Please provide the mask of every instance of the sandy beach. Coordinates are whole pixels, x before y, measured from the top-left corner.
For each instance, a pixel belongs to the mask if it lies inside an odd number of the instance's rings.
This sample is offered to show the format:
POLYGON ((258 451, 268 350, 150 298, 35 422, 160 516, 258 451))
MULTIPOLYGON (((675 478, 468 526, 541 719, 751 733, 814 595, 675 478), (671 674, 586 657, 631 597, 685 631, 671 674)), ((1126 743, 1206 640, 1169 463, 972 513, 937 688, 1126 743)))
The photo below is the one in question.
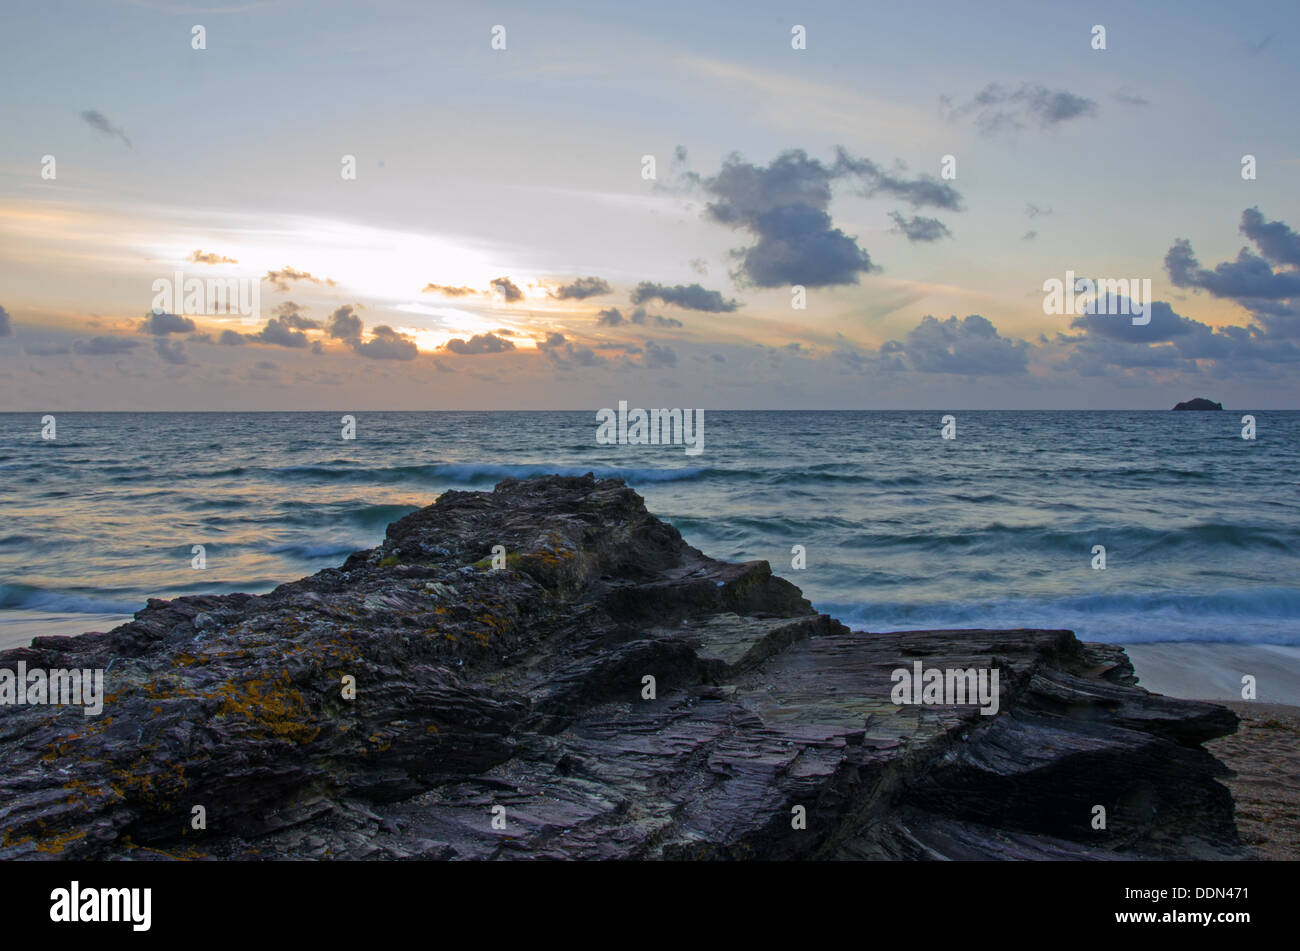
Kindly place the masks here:
POLYGON ((1205 747, 1238 775, 1225 781, 1234 795, 1239 830, 1244 841, 1264 860, 1295 860, 1300 858, 1300 649, 1289 647, 1179 643, 1130 646, 1126 648, 1142 686, 1149 690, 1187 699, 1202 699, 1228 706, 1242 718, 1238 733, 1207 743, 1205 747), (1256 677, 1258 700, 1241 699, 1241 677, 1247 673, 1256 677))

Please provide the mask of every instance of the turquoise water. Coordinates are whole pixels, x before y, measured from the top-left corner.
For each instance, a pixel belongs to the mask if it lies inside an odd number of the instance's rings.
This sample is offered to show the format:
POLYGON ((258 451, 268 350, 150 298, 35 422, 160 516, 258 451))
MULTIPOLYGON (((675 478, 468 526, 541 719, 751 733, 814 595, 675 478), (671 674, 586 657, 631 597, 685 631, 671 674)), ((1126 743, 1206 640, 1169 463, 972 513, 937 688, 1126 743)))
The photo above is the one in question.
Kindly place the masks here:
POLYGON ((940 412, 707 412, 703 454, 688 457, 681 446, 598 446, 593 412, 357 413, 357 439, 341 440, 340 413, 57 414, 57 440, 42 440, 39 414, 0 414, 0 627, 54 625, 104 629, 98 619, 135 612, 149 598, 201 592, 266 591, 380 542, 386 524, 450 489, 489 489, 502 477, 559 472, 623 477, 696 547, 725 560, 767 559, 821 609, 856 627, 877 630, 938 626, 1065 627, 1088 639, 1128 643, 1190 640, 1300 646, 1300 478, 1296 473, 1300 412, 1255 411, 1258 439, 1240 439, 1242 411, 1217 413, 1033 411, 957 412, 957 439, 940 439, 940 412), (205 545, 207 569, 192 569, 192 545, 205 545), (1092 569, 1094 544, 1106 547, 1107 569, 1092 569), (791 568, 793 545, 806 548, 807 568, 791 568))

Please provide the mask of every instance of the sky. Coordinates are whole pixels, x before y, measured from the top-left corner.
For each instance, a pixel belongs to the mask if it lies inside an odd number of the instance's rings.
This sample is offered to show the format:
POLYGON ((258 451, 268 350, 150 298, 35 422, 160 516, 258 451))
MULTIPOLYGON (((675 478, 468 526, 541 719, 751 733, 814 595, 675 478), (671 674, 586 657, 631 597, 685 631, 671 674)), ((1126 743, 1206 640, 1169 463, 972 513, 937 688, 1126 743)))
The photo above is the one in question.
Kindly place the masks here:
POLYGON ((0 411, 151 410, 591 409, 629 404, 724 409, 1164 408, 1197 395, 1240 409, 1300 408, 1300 141, 1293 100, 1300 81, 1300 7, 1293 2, 1004 3, 347 3, 107 1, 6 4, 0 61, 0 411), (1073 276, 1151 283, 1148 315, 1046 313, 1044 283, 1073 276), (182 283, 233 280, 258 307, 251 315, 158 295, 179 272, 182 283))

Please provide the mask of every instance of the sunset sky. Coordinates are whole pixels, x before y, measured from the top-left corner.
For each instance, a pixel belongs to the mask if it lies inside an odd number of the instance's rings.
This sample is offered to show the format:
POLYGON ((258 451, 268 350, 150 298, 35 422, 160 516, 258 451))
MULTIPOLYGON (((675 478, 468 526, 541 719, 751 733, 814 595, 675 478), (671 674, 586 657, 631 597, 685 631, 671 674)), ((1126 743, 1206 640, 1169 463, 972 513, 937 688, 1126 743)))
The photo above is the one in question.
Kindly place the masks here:
POLYGON ((1294 3, 1093 3, 1081 5, 929 3, 378 4, 139 2, 10 4, 0 42, 0 410, 511 409, 648 405, 717 408, 1163 408, 1197 395, 1231 408, 1300 408, 1300 202, 1300 131, 1293 100, 1300 83, 1300 8, 1294 3), (1066 274, 1151 280, 1153 321, 1045 315, 1042 283, 1066 274), (259 280, 261 320, 217 315, 150 316, 154 280, 185 276, 259 280), (807 309, 792 308, 792 284, 807 287, 807 309), (1106 27, 1106 50, 1092 49, 1094 24, 1106 27), (806 49, 792 49, 793 26, 806 27, 806 49), (942 156, 954 156, 956 178, 941 178, 942 156), (192 49, 193 26, 203 25, 207 49, 192 49), (495 25, 505 26, 506 49, 491 48, 495 25), (1242 179, 1245 154, 1255 156, 1256 179, 1242 179), (655 156, 656 179, 643 178, 644 155, 655 156), (355 180, 340 174, 347 155, 356 156, 355 180))

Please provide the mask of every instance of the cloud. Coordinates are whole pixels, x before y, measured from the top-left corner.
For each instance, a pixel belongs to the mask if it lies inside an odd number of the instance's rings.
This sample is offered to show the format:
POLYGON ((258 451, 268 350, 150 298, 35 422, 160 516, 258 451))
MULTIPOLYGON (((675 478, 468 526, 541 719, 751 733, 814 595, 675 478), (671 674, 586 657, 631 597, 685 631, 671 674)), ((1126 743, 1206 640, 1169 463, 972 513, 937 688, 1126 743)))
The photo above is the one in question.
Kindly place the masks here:
POLYGON ((218 343, 225 345, 241 345, 247 342, 244 335, 228 329, 223 331, 218 339, 218 343))
POLYGON ((1178 238, 1165 257, 1166 272, 1175 286, 1207 291, 1217 297, 1231 300, 1247 310, 1275 337, 1292 337, 1300 334, 1300 236, 1281 221, 1267 221, 1256 207, 1243 212, 1239 229, 1257 246, 1258 254, 1243 246, 1235 260, 1222 262, 1210 269, 1201 266, 1188 240, 1178 238))
POLYGON ((225 263, 235 264, 239 262, 235 259, 226 257, 210 252, 205 252, 197 249, 191 253, 189 260, 192 263, 196 263, 214 265, 225 263))
POLYGON ((903 233, 909 242, 933 242, 946 237, 952 237, 951 233, 945 225, 937 219, 917 216, 908 219, 897 212, 891 212, 890 216, 897 226, 892 230, 903 233))
POLYGON ((1281 221, 1267 221, 1257 207, 1243 211, 1240 227, 1240 231, 1244 234, 1256 245, 1263 256, 1274 263, 1300 267, 1300 235, 1281 221))
POLYGON ((559 333, 551 333, 545 341, 539 343, 539 349, 546 355, 547 359, 561 369, 570 369, 576 366, 590 367, 604 364, 606 361, 597 355, 592 349, 578 346, 559 333))
POLYGON ((99 133, 108 137, 120 139, 129 148, 133 150, 133 145, 122 129, 114 124, 106 117, 96 110, 85 110, 80 115, 83 120, 99 133))
POLYGON ((699 284, 669 286, 650 282, 641 282, 632 293, 631 301, 635 306, 654 299, 686 309, 715 313, 734 312, 740 305, 737 301, 724 299, 720 292, 706 289, 699 284))
POLYGON ((4 307, 0 305, 0 337, 12 336, 13 332, 10 315, 4 307))
POLYGON ((558 299, 573 299, 580 300, 595 296, 605 295, 611 293, 611 287, 605 280, 595 277, 587 277, 578 279, 569 284, 557 287, 551 295, 558 299))
POLYGON ((172 341, 162 336, 154 340, 155 351, 165 362, 175 365, 189 365, 190 361, 180 341, 172 341))
POLYGON ((679 328, 684 326, 681 321, 673 318, 666 318, 661 315, 650 314, 642 307, 637 307, 633 312, 625 317, 619 309, 611 308, 603 310, 598 313, 598 323, 607 326, 616 326, 626 321, 632 324, 646 326, 644 325, 666 328, 679 328))
POLYGON ((458 338, 450 339, 445 345, 445 349, 463 355, 473 355, 497 353, 514 350, 515 346, 512 342, 490 333, 471 337, 468 341, 458 338))
POLYGON ((139 346, 139 341, 123 337, 98 336, 85 340, 77 340, 73 342, 72 349, 75 353, 93 356, 122 354, 139 346))
MULTIPOLYGON (((1144 343, 1166 342, 1208 326, 1175 313, 1167 302, 1155 301, 1150 304, 1149 316, 1151 321, 1145 325, 1135 325, 1131 316, 1124 314, 1122 306, 1114 306, 1115 310, 1122 311, 1117 315, 1101 313, 1080 316, 1072 320, 1071 327, 1084 330, 1089 334, 1115 340, 1144 343)), ((1121 297, 1112 299, 1113 305, 1132 304, 1121 297)))
POLYGON ((1116 101, 1126 105, 1139 106, 1146 106, 1150 104, 1149 100, 1126 89, 1120 89, 1113 94, 1113 99, 1116 101))
POLYGON ((286 301, 273 308, 272 313, 278 316, 284 325, 299 330, 319 329, 323 326, 321 322, 303 315, 304 308, 291 301, 286 301))
POLYGON ((1197 372, 1197 361, 1209 361, 1211 370, 1218 374, 1243 373, 1300 362, 1300 348, 1257 327, 1214 327, 1176 313, 1168 302, 1156 301, 1150 304, 1150 324, 1135 327, 1128 316, 1085 315, 1072 320, 1071 327, 1085 331, 1081 336, 1058 335, 1058 342, 1071 347, 1065 366, 1088 376, 1099 376, 1111 369, 1162 369, 1197 372))
POLYGON ((363 343, 355 340, 352 345, 355 352, 370 359, 391 360, 410 360, 418 357, 418 348, 413 339, 385 325, 379 325, 371 329, 372 339, 363 343))
POLYGON ((524 295, 517 285, 512 282, 508 277, 501 277, 490 281, 490 286, 500 293, 508 304, 523 300, 524 295))
POLYGON ((326 330, 329 336, 333 338, 348 341, 360 339, 363 329, 363 322, 354 312, 353 305, 345 305, 334 311, 328 319, 326 326, 326 330))
POLYGON ((1041 216, 1047 216, 1053 214, 1052 208, 1043 208, 1031 202, 1025 205, 1024 214, 1031 219, 1041 216))
POLYGON ((50 356, 67 354, 72 352, 72 348, 63 343, 28 342, 23 343, 23 353, 34 356, 50 356))
POLYGON ((904 354, 913 369, 921 372, 972 375, 1020 373, 1027 369, 1029 345, 1025 341, 1001 336, 994 325, 982 315, 970 315, 961 320, 953 316, 944 321, 926 315, 917 327, 908 332, 905 342, 889 341, 881 349, 882 355, 904 354))
POLYGON ((1035 230, 1029 230, 1022 236, 1022 240, 1035 240, 1038 236, 1039 232, 1035 230))
POLYGON ((782 153, 767 166, 759 166, 729 155, 717 175, 708 178, 689 172, 686 179, 702 187, 711 198, 706 215, 716 222, 749 232, 756 241, 749 247, 731 252, 740 262, 737 279, 759 287, 800 285, 814 287, 857 283, 860 275, 875 269, 867 252, 833 223, 829 211, 833 182, 839 179, 854 179, 861 194, 870 197, 883 194, 906 201, 914 208, 927 206, 961 210, 961 197, 950 185, 925 174, 912 179, 899 172, 886 171, 869 159, 852 157, 842 148, 837 148, 835 162, 828 165, 796 148, 782 153))
POLYGON ((271 282, 275 290, 279 292, 287 292, 289 288, 289 282, 306 281, 317 284, 325 284, 329 286, 336 286, 335 281, 327 278, 318 278, 307 272, 300 271, 287 266, 277 271, 268 271, 264 279, 271 282))
POLYGON ((196 329, 196 323, 190 318, 162 312, 152 312, 145 317, 140 326, 141 332, 157 335, 166 335, 176 333, 189 333, 196 329))
POLYGON ((674 351, 668 346, 661 346, 654 341, 647 340, 640 365, 649 368, 665 368, 677 367, 677 357, 674 351))
POLYGON ((470 287, 460 287, 441 285, 430 283, 423 288, 423 293, 437 293, 446 297, 458 297, 478 294, 480 292, 470 287))
POLYGON ((1042 129, 1047 129, 1068 121, 1097 114, 1097 102, 1064 90, 1051 90, 1039 84, 1023 83, 1013 91, 997 83, 991 83, 964 104, 955 105, 950 95, 940 97, 941 111, 951 121, 974 115, 977 127, 985 134, 992 134, 1006 130, 1018 130, 1033 124, 1042 129))
POLYGON ((279 318, 272 317, 257 334, 249 335, 249 339, 258 342, 290 348, 305 348, 308 344, 305 334, 291 328, 279 318))

